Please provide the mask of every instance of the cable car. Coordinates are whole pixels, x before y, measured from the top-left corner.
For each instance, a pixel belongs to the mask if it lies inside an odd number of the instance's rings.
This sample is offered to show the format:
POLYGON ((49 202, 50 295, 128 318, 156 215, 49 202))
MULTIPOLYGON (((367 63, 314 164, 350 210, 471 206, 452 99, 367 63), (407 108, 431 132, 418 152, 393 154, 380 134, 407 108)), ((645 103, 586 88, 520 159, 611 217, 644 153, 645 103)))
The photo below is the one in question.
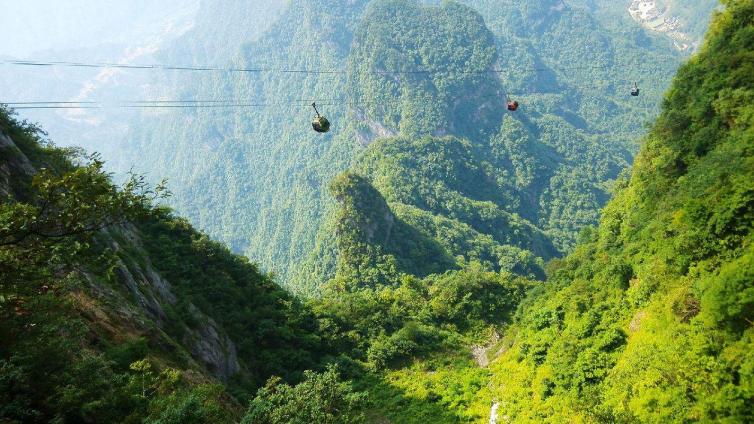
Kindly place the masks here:
POLYGON ((313 107, 317 115, 313 118, 312 124, 313 130, 319 133, 327 133, 330 128, 330 123, 324 116, 320 115, 316 107, 316 103, 312 103, 312 107, 313 107))
POLYGON ((634 86, 631 91, 631 96, 632 96, 636 97, 640 95, 640 90, 638 87, 637 83, 635 81, 634 86))
POLYGON ((519 104, 517 101, 508 99, 507 104, 507 109, 512 112, 514 112, 518 109, 519 105, 519 104))

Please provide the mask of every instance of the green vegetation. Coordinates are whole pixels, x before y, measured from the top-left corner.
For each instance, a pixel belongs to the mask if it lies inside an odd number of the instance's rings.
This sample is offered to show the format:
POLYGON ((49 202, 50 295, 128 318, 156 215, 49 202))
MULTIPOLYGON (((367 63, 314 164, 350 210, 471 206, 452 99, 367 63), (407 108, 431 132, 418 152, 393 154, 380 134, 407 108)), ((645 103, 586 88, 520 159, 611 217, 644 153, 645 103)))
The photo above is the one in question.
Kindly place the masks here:
POLYGON ((4 108, 0 112, 0 130, 11 142, 0 149, 3 159, 2 175, 9 184, 0 186, 7 195, 0 204, 0 365, 0 422, 119 422, 184 423, 231 422, 240 415, 239 406, 217 379, 234 376, 227 386, 238 398, 247 398, 272 375, 282 375, 294 379, 314 365, 312 356, 319 344, 314 317, 245 258, 238 257, 153 203, 168 195, 162 185, 152 189, 140 177, 134 176, 120 187, 114 186, 97 155, 81 159, 77 151, 57 149, 43 140, 37 127, 16 121, 4 108), (238 346, 223 346, 239 353, 239 370, 216 369, 196 350, 198 345, 213 354, 236 359, 227 352, 219 352, 204 339, 214 332, 227 333, 238 346), (149 287, 170 292, 155 294, 149 287))
POLYGON ((702 52, 680 70, 665 101, 663 112, 647 138, 635 165, 632 178, 622 186, 604 212, 599 228, 584 234, 585 240, 569 258, 554 263, 549 281, 526 300, 506 338, 511 348, 492 365, 494 392, 506 414, 517 422, 559 421, 578 419, 588 422, 748 422, 754 419, 753 402, 752 288, 754 225, 754 166, 752 104, 750 100, 754 94, 754 44, 754 4, 751 0, 726 1, 726 11, 715 19, 702 52))
MULTIPOLYGON (((114 187, 99 158, 52 147, 36 127, 14 120, 5 109, 0 110, 0 193, 0 378, 0 422, 286 423, 485 422, 494 402, 501 422, 754 422, 754 0, 727 0, 726 10, 716 16, 702 51, 680 69, 630 174, 621 170, 630 158, 637 124, 627 117, 637 107, 587 88, 559 95, 564 76, 552 58, 573 64, 582 56, 599 64, 632 60, 629 42, 604 38, 597 20, 546 0, 533 5, 517 5, 509 15, 495 16, 488 2, 477 2, 487 21, 469 7, 450 1, 437 6, 391 1, 359 2, 329 28, 340 28, 330 49, 349 70, 347 79, 335 83, 363 99, 382 99, 374 108, 349 111, 359 119, 324 146, 305 144, 296 154, 267 146, 276 161, 321 154, 331 162, 308 163, 277 187, 294 188, 288 215, 296 230, 278 232, 266 247, 299 238, 293 252, 274 252, 268 257, 304 258, 307 239, 316 245, 294 283, 309 299, 294 298, 254 265, 155 203, 167 195, 163 184, 152 188, 137 175, 114 187), (480 73, 399 77, 368 70, 404 66, 483 71, 506 63, 518 54, 554 71, 548 76, 512 72, 499 79, 480 73), (550 92, 529 95, 523 103, 537 109, 504 117, 480 100, 481 93, 534 83, 550 92), (310 188, 328 180, 332 206, 316 188, 295 193, 305 176, 310 188), (588 40, 585 51, 552 52, 567 40, 588 40), (613 196, 595 227, 597 209, 611 191, 613 196), (514 23, 520 19, 550 28, 544 31, 514 23), (309 226, 328 211, 320 229, 309 226), (313 213, 298 217, 307 201, 313 213)), ((240 122, 240 116, 203 115, 185 129, 196 130, 204 119, 217 119, 218 131, 270 129, 285 113, 271 109, 272 117, 240 122)), ((262 203, 273 210, 287 203, 238 176, 220 172, 214 178, 235 180, 244 200, 237 210, 262 203)), ((226 170, 251 157, 257 147, 221 142, 213 159, 238 154, 226 170)), ((573 76, 608 85, 615 70, 607 66, 573 76)), ((260 53, 283 36, 274 28, 249 50, 260 53)), ((261 77, 245 89, 276 92, 279 82, 261 77)), ((316 1, 303 11, 328 20, 326 8, 316 1)), ((313 57, 289 45, 293 62, 313 57)), ((293 143, 301 134, 291 134, 280 143, 293 143)), ((283 13, 286 26, 299 18, 283 13)))
MULTIPOLYGON (((75 153, 44 145, 36 128, 16 121, 2 111, 3 134, 12 134, 13 143, 3 149, 8 175, 19 181, 17 193, 2 202, 2 270, 4 276, 0 301, 2 316, 2 420, 9 422, 92 422, 111 421, 160 423, 183 422, 229 422, 240 417, 238 402, 246 402, 260 386, 245 419, 265 422, 306 421, 306 417, 320 416, 333 422, 352 422, 367 413, 400 417, 398 406, 408 403, 424 417, 452 417, 424 398, 401 401, 405 388, 379 382, 382 374, 417 360, 438 363, 432 352, 465 352, 465 346, 492 323, 506 321, 530 283, 510 274, 486 271, 479 263, 468 263, 463 270, 420 278, 394 272, 377 282, 359 274, 345 275, 326 286, 322 300, 305 305, 290 297, 246 259, 234 255, 153 202, 166 195, 163 187, 152 190, 137 176, 119 188, 113 186, 96 156, 74 167, 75 153), (353 392, 346 383, 337 383, 337 374, 327 363, 340 363, 348 376, 377 401, 364 405, 365 394, 353 392), (214 355, 230 355, 222 350, 237 351, 238 369, 227 371, 233 363, 207 361, 197 345, 212 350, 214 355), (220 352, 195 338, 212 338, 212 331, 230 336, 220 352), (328 368, 322 375, 302 370, 328 368)), ((334 194, 372 189, 357 177, 333 183, 334 194)), ((450 406, 469 396, 461 389, 445 392, 438 387, 432 392, 450 406)), ((477 387, 481 377, 474 377, 470 387, 477 387)))
POLYGON ((305 373, 304 381, 292 387, 281 383, 280 379, 271 379, 252 401, 242 424, 307 424, 313 422, 327 424, 356 424, 364 422, 364 417, 361 411, 364 403, 365 393, 355 393, 349 385, 340 381, 336 369, 331 367, 326 372, 319 374, 309 371, 305 373))
MULTIPOLYGON (((301 74, 293 73, 165 75, 159 86, 175 87, 172 97, 181 99, 240 98, 269 105, 258 109, 204 109, 145 115, 119 147, 118 170, 125 171, 135 164, 141 173, 169 178, 174 195, 170 203, 182 215, 236 252, 247 254, 296 294, 312 296, 337 273, 337 244, 334 232, 338 205, 328 191, 331 180, 345 170, 363 176, 384 196, 391 210, 417 236, 396 251, 410 250, 410 244, 434 244, 452 259, 436 266, 442 271, 457 268, 462 260, 483 262, 492 270, 507 270, 542 278, 542 262, 570 251, 582 227, 596 224, 599 210, 609 198, 612 182, 630 163, 645 121, 654 117, 660 96, 681 58, 664 38, 650 36, 630 22, 608 26, 589 11, 553 0, 510 2, 475 0, 459 2, 294 0, 251 41, 206 26, 221 21, 224 27, 247 26, 248 18, 226 7, 207 8, 195 31, 197 40, 189 34, 165 57, 176 63, 206 63, 186 52, 203 52, 207 44, 239 47, 226 59, 243 68, 346 69, 345 74, 301 74), (311 101, 301 102, 301 107, 279 104, 303 97, 316 100, 333 127, 327 135, 313 133, 311 101), (447 186, 443 168, 432 169, 436 160, 458 174, 463 186, 447 186), (506 92, 522 102, 520 113, 502 115, 506 92), (635 79, 647 95, 633 100, 626 93, 635 79), (397 74, 373 72, 383 70, 428 70, 434 73, 397 74), (429 201, 448 202, 451 210, 428 206, 429 201), (409 158, 391 164, 392 155, 409 158)), ((421 276, 436 270, 420 265, 424 250, 401 270, 421 276)))
POLYGON ((105 228, 153 218, 152 202, 164 196, 164 188, 150 189, 141 179, 134 177, 118 189, 102 170, 102 162, 94 155, 78 167, 70 163, 73 153, 41 144, 36 127, 14 121, 6 109, 0 109, 0 130, 17 142, 2 148, 4 174, 14 183, 4 191, 18 193, 2 199, 0 210, 0 371, 0 421, 9 423, 54 422, 177 422, 181 403, 192 402, 197 406, 190 413, 197 423, 210 416, 229 417, 228 408, 217 395, 219 389, 206 384, 189 384, 179 371, 164 366, 158 373, 144 357, 148 354, 140 343, 114 345, 112 340, 96 340, 96 333, 79 315, 78 303, 82 289, 88 286, 92 273, 104 273, 115 259, 112 253, 103 249, 97 237, 105 228), (102 344, 96 350, 93 339, 102 344))
POLYGON ((321 331, 333 346, 333 351, 347 353, 349 359, 365 362, 372 369, 390 368, 437 349, 460 349, 467 333, 474 340, 473 334, 482 331, 491 324, 504 322, 514 310, 529 284, 520 277, 486 271, 478 264, 472 264, 460 271, 430 276, 422 280, 405 275, 391 284, 374 287, 365 286, 358 280, 335 279, 326 286, 322 299, 313 304, 320 321, 321 331))
POLYGON ((347 90, 366 105, 353 113, 355 137, 369 144, 356 155, 349 170, 329 185, 338 208, 330 213, 320 229, 313 252, 291 281, 292 289, 306 294, 319 293, 318 287, 331 278, 352 276, 381 283, 402 273, 420 276, 457 269, 474 260, 492 271, 509 271, 533 278, 544 278, 544 262, 570 250, 581 227, 596 223, 599 207, 607 200, 610 187, 633 152, 632 137, 640 127, 634 115, 641 109, 626 102, 626 96, 604 97, 621 79, 613 67, 632 68, 631 61, 644 60, 673 67, 661 53, 636 49, 620 37, 592 40, 599 24, 577 11, 546 9, 546 3, 527 9, 525 17, 480 3, 487 22, 470 7, 448 1, 434 8, 414 2, 376 1, 367 7, 349 53, 347 90), (554 48, 565 43, 580 44, 586 39, 604 54, 589 59, 591 66, 568 69, 583 60, 554 48), (519 97, 527 107, 525 114, 501 115, 505 90, 531 90, 535 87, 544 90, 519 97), (513 19, 540 21, 548 28, 534 32, 528 27, 512 34, 504 28, 517 26, 513 19), (361 190, 343 190, 344 180, 357 180, 361 190), (512 46, 526 46, 527 58, 523 63, 512 46), (384 70, 413 71, 418 69, 429 73, 395 74, 384 70), (576 86, 573 78, 587 80, 596 85, 576 86), (500 67, 504 73, 489 72, 500 67), (538 80, 527 80, 534 73, 538 80))
POLYGON ((235 394, 241 398, 249 395, 273 375, 294 379, 299 378, 302 371, 315 367, 317 355, 321 349, 315 319, 305 308, 244 257, 235 256, 224 246, 195 231, 186 221, 159 210, 159 218, 143 224, 140 228, 143 235, 145 252, 161 276, 171 282, 179 302, 174 306, 175 314, 172 318, 192 324, 191 308, 195 307, 214 319, 234 342, 243 370, 232 386, 239 391, 235 394))

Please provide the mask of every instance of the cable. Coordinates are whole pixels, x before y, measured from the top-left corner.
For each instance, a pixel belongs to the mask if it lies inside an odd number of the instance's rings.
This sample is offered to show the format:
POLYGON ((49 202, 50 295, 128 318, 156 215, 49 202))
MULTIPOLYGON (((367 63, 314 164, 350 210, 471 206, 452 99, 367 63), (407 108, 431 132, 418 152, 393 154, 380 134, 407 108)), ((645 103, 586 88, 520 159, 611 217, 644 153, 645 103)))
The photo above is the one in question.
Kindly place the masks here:
MULTIPOLYGON (((117 108, 136 109, 177 109, 228 108, 246 108, 280 106, 286 106, 311 107, 311 104, 291 103, 228 103, 206 104, 123 104, 116 103, 79 102, 38 102, 4 103, 0 102, 11 107, 16 110, 40 110, 51 109, 55 110, 66 109, 113 109, 117 108), (22 106, 12 106, 16 104, 22 104, 22 106)), ((346 106, 374 104, 386 102, 368 101, 338 103, 325 101, 316 103, 319 105, 329 106, 348 105, 346 106)))
POLYGON ((9 60, 11 61, 2 61, 3 64, 25 66, 33 66, 52 67, 57 66, 72 67, 95 68, 109 68, 132 69, 148 69, 197 71, 212 71, 235 72, 261 72, 260 69, 227 68, 211 67, 195 67, 183 66, 161 65, 132 65, 126 64, 102 63, 63 62, 63 61, 56 62, 9 60))
MULTIPOLYGON (((384 103, 389 104, 400 100, 365 101, 347 97, 335 97, 333 98, 321 98, 281 99, 282 102, 251 102, 241 99, 167 100, 129 100, 102 102, 96 101, 16 101, 0 102, 19 110, 28 109, 93 109, 116 108, 200 108, 245 107, 261 107, 289 105, 309 107, 311 101, 324 106, 332 106, 342 104, 354 105, 384 103)), ((491 95, 474 96, 478 99, 499 99, 501 102, 510 98, 539 94, 551 94, 558 91, 532 91, 513 93, 504 91, 491 95)), ((566 89, 593 90, 604 90, 604 85, 589 85, 587 86, 570 86, 566 89)), ((426 96, 416 100, 437 101, 436 97, 426 96)))
MULTIPOLYGON (((24 66, 57 67, 110 68, 140 70, 171 70, 205 72, 254 73, 287 73, 310 74, 347 74, 348 70, 332 69, 297 69, 275 68, 232 68, 212 66, 181 66, 156 64, 148 65, 139 65, 108 63, 93 63, 58 61, 49 62, 45 61, 21 60, 5 60, 0 62, 7 65, 24 66)), ((386 75, 399 74, 459 74, 463 75, 486 74, 501 74, 509 71, 503 69, 490 69, 481 71, 423 70, 373 70, 369 73, 386 75)), ((536 72, 586 70, 614 68, 616 66, 604 65, 593 66, 522 68, 516 68, 519 70, 536 72)))
MULTIPOLYGON (((34 101, 0 102, 15 109, 20 110, 49 109, 53 110, 66 109, 112 109, 116 108, 137 109, 156 109, 160 108, 177 109, 228 108, 244 108, 278 106, 294 106, 309 107, 312 101, 324 106, 348 105, 355 106, 377 104, 389 104, 402 101, 397 99, 374 101, 361 100, 347 97, 336 97, 334 98, 323 98, 283 99, 279 102, 268 102, 264 101, 250 102, 246 99, 148 100, 127 100, 103 102, 93 101, 34 101)), ((502 103, 516 97, 540 94, 554 94, 558 90, 539 92, 532 91, 515 93, 510 93, 502 86, 502 92, 498 92, 492 95, 482 95, 473 97, 477 99, 496 99, 502 103)), ((594 90, 602 90, 606 87, 604 83, 598 85, 576 86, 569 86, 565 89, 594 90)), ((432 102, 440 100, 433 96, 429 95, 415 100, 432 102)), ((629 82, 627 79, 620 82, 629 82)))
MULTIPOLYGON (((309 99, 290 102, 264 103, 238 103, 219 100, 209 101, 201 101, 206 103, 195 103, 198 101, 140 101, 129 103, 124 103, 113 102, 109 103, 91 102, 1 102, 0 103, 11 107, 16 110, 64 110, 87 109, 200 109, 227 108, 258 108, 278 106, 289 106, 309 108, 312 104, 306 103, 300 103, 309 99)), ((326 106, 362 106, 378 104, 390 104, 401 103, 402 99, 380 100, 364 100, 345 102, 338 101, 348 99, 337 99, 315 101, 317 105, 326 106)), ((511 99, 522 96, 538 94, 552 94, 549 92, 528 92, 509 97, 505 94, 486 96, 475 96, 474 99, 499 100, 502 104, 511 99)), ((415 100, 434 101, 438 99, 431 97, 424 97, 415 100)))
MULTIPOLYGON (((123 104, 177 104, 226 103, 245 103, 244 99, 213 99, 209 100, 124 100, 109 102, 87 101, 32 101, 10 102, 0 102, 7 105, 17 105, 21 106, 30 105, 39 105, 78 104, 102 104, 106 103, 123 104)), ((339 97, 341 98, 321 99, 312 98, 310 99, 291 99, 290 102, 315 102, 348 100, 347 98, 339 97)))

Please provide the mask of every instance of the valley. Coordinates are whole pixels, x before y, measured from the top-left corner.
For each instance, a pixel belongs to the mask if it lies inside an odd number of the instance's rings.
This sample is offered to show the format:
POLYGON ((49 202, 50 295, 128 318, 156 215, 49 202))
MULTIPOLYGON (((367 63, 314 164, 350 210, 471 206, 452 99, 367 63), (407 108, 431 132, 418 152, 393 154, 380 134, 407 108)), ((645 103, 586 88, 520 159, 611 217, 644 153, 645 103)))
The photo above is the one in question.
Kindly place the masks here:
POLYGON ((85 46, 80 64, 62 63, 71 50, 50 44, 46 65, 2 64, 4 94, 0 106, 0 420, 4 423, 428 423, 557 423, 751 422, 754 418, 754 110, 754 1, 746 0, 675 2, 552 1, 291 0, 273 2, 202 0, 182 8, 166 5, 134 14, 144 26, 121 33, 133 39, 85 46), (313 101, 332 125, 313 132, 313 101))

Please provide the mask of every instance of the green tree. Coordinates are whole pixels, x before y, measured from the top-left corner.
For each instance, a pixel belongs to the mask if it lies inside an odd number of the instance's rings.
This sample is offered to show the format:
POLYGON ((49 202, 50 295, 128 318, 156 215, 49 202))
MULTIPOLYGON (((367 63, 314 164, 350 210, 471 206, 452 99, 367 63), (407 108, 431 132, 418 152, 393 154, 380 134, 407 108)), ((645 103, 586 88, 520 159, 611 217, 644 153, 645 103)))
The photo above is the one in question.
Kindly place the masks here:
POLYGON ((305 372, 304 381, 294 386, 283 384, 279 378, 273 378, 269 380, 266 386, 261 389, 251 403, 242 424, 307 424, 311 423, 334 424, 341 424, 364 423, 365 419, 361 411, 365 401, 365 393, 354 392, 349 383, 340 381, 336 367, 329 367, 324 373, 317 373, 310 371, 305 372))

